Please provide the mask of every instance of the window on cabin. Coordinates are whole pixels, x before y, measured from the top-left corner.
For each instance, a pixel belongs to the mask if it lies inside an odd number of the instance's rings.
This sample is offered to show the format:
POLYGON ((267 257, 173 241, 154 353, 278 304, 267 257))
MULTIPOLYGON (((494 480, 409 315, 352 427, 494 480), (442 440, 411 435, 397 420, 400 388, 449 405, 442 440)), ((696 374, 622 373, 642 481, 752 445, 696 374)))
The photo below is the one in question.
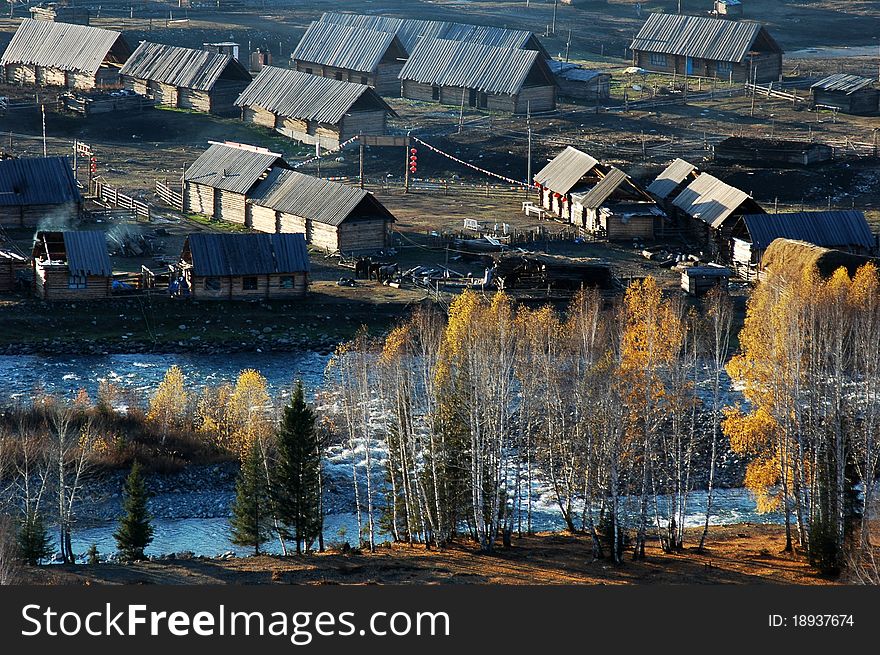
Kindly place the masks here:
POLYGON ((650 53, 650 64, 654 66, 667 66, 667 58, 666 54, 660 53, 650 53))
POLYGON ((294 289, 294 276, 281 276, 279 282, 279 287, 283 289, 294 289))
POLYGON ((255 276, 247 276, 242 278, 242 286, 243 290, 248 291, 256 291, 258 287, 258 278, 255 276))
POLYGON ((733 68, 732 62, 718 61, 716 64, 716 72, 721 73, 727 74, 731 72, 733 68))
POLYGON ((432 99, 435 100, 439 101, 440 99, 440 87, 438 86, 432 86, 432 99))
POLYGON ((85 289, 87 286, 87 280, 86 276, 78 275, 70 275, 68 282, 68 289, 85 289))
POLYGON ((311 68, 305 68, 305 73, 310 74, 314 73, 313 72, 313 69, 311 68))
POLYGON ((204 289, 207 291, 221 291, 221 279, 218 277, 206 277, 204 281, 204 289))

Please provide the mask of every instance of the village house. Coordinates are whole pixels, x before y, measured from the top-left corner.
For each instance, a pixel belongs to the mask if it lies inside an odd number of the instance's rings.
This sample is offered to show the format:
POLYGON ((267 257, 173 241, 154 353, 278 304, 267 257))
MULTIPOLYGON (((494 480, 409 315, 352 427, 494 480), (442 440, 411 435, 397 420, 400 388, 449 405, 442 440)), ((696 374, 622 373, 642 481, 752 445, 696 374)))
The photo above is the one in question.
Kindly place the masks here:
POLYGON ((858 255, 874 255, 877 251, 877 238, 871 231, 863 212, 854 210, 823 211, 770 214, 748 214, 740 216, 732 229, 731 260, 738 274, 745 279, 753 279, 761 268, 763 255, 775 239, 787 239, 800 241, 821 247, 858 255))
POLYGON ((566 222, 572 222, 572 194, 582 193, 590 190, 600 181, 608 169, 591 156, 575 148, 569 146, 534 175, 534 183, 538 190, 540 207, 551 212, 566 222))
POLYGON ((150 96, 161 105, 223 115, 238 114, 234 102, 251 81, 251 76, 238 60, 227 54, 216 54, 208 51, 173 46, 143 41, 135 50, 119 72, 124 87, 144 96, 150 96))
POLYGON ((290 170, 275 169, 256 188, 249 199, 250 227, 264 232, 301 233, 308 244, 329 252, 341 252, 347 254, 364 254, 377 252, 390 245, 390 230, 395 218, 373 195, 365 190, 318 178, 290 170))
POLYGON ((292 64, 296 70, 342 81, 354 82, 371 86, 382 96, 399 96, 401 91, 398 76, 408 55, 397 36, 393 33, 323 22, 313 22, 291 55, 292 64))
POLYGON ((733 273, 729 268, 714 264, 710 264, 703 266, 692 266, 684 268, 681 272, 681 288, 693 296, 701 296, 716 288, 727 291, 729 284, 729 280, 733 273))
POLYGON ((0 59, 4 81, 11 84, 45 86, 56 86, 80 89, 117 86, 119 82, 119 70, 131 53, 131 49, 121 33, 88 26, 29 19, 24 19, 0 59))
POLYGON ((547 63, 553 75, 558 88, 559 96, 575 101, 606 99, 610 97, 610 90, 611 74, 584 68, 577 64, 550 59, 547 63))
POLYGON ((612 166, 589 192, 571 194, 571 221, 589 233, 610 240, 641 239, 653 239, 656 231, 662 230, 663 226, 664 214, 657 206, 653 198, 624 172, 612 166))
POLYGON ((244 91, 234 104, 241 109, 242 120, 275 130, 295 140, 327 149, 336 148, 343 142, 359 135, 386 135, 388 116, 398 116, 391 107, 369 86, 271 66, 262 69, 256 78, 244 91))
POLYGON ((330 12, 325 12, 318 22, 348 26, 395 34, 407 52, 412 53, 420 40, 438 38, 499 47, 525 49, 538 51, 544 59, 551 59, 549 54, 532 31, 441 21, 409 19, 404 19, 379 15, 370 15, 330 12))
POLYGON ((242 224, 248 224, 247 199, 258 182, 266 178, 273 167, 289 168, 280 154, 250 145, 231 143, 213 143, 185 172, 183 193, 184 211, 206 215, 216 219, 242 224))
POLYGON ((196 299, 236 299, 240 300, 303 297, 308 291, 310 265, 304 235, 300 233, 276 234, 230 234, 196 233, 188 236, 185 240, 176 274, 172 278, 177 293, 196 299))
POLYGON ((537 51, 484 45, 443 39, 425 39, 420 40, 400 73, 403 97, 424 101, 520 114, 554 110, 556 106, 556 86, 546 61, 537 51))
POLYGON ((29 259, 18 252, 8 248, 0 248, 0 293, 5 293, 16 290, 20 287, 20 283, 28 276, 31 269, 31 264, 29 259))
POLYGON ((684 219, 686 228, 704 241, 706 245, 712 249, 712 254, 728 262, 731 255, 731 240, 736 222, 742 215, 765 213, 761 206, 745 192, 733 187, 706 173, 702 173, 687 186, 674 200, 672 204, 684 219))
POLYGON ((880 90, 873 79, 851 74, 836 73, 822 79, 811 86, 812 104, 816 106, 835 108, 843 113, 852 114, 876 114, 880 109, 880 90))
POLYGON ((697 167, 683 159, 677 158, 662 171, 651 183, 647 188, 648 193, 667 211, 669 211, 669 205, 699 174, 697 167))
POLYGON ((64 156, 43 158, 19 158, 0 160, 0 227, 37 227, 43 220, 56 224, 68 224, 79 218, 82 207, 82 196, 68 159, 64 156))
POLYGON ((740 82, 751 81, 763 82, 781 80, 783 51, 763 26, 755 23, 685 15, 651 13, 631 44, 634 65, 649 71, 708 77, 740 82))
POLYGON ((34 287, 36 295, 45 300, 56 301, 89 300, 107 298, 112 294, 112 270, 108 253, 105 233, 101 231, 38 231, 35 237, 32 255, 34 275, 34 287))

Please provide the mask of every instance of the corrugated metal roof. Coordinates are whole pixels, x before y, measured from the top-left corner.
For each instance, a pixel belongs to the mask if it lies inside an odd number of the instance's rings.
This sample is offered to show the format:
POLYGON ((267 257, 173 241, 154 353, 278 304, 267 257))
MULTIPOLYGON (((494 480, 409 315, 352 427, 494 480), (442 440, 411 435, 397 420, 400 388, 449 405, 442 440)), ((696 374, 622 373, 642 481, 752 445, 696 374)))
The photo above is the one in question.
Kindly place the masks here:
POLYGON ((242 107, 256 106, 281 116, 332 124, 337 124, 352 108, 359 101, 372 109, 383 109, 392 115, 397 115, 392 108, 369 86, 324 77, 276 67, 264 67, 256 78, 236 100, 235 105, 242 107))
POLYGON ((635 37, 630 47, 633 51, 644 51, 678 55, 718 61, 742 62, 760 33, 776 45, 760 24, 694 16, 652 13, 635 37))
POLYGON ((411 53, 421 38, 440 38, 503 47, 522 48, 535 50, 541 53, 543 57, 549 58, 549 54, 531 31, 440 21, 403 19, 384 16, 326 12, 320 17, 320 22, 346 25, 392 33, 396 34, 407 51, 411 53))
POLYGON ((314 63, 362 72, 374 72, 389 51, 395 56, 406 58, 407 52, 396 35, 392 33, 326 22, 312 22, 291 56, 291 60, 314 63))
POLYGON ((683 190, 674 200, 673 204, 690 216, 717 228, 741 205, 750 198, 749 194, 725 183, 711 175, 702 173, 683 190))
POLYGON ((752 240, 753 248, 764 251, 775 238, 794 239, 829 248, 839 248, 858 247, 869 249, 874 248, 875 240, 863 212, 854 210, 827 211, 747 215, 742 216, 752 240))
POLYGON ((662 171, 652 183, 647 187, 647 191, 662 199, 666 198, 693 172, 697 170, 695 165, 677 157, 668 167, 662 171))
POLYGON ((827 91, 837 91, 846 93, 848 95, 865 88, 872 87, 874 83, 873 79, 851 74, 837 73, 822 79, 811 86, 812 89, 817 89, 827 91))
POLYGON ((50 157, 48 158, 33 158, 9 159, 0 161, 0 206, 16 206, 53 205, 81 201, 81 195, 67 157, 50 157))
POLYGON ((519 92, 532 69, 539 64, 539 55, 536 51, 491 46, 445 39, 423 39, 415 48, 399 75, 400 79, 412 80, 426 84, 474 89, 487 93, 514 95, 519 92))
POLYGON ((112 269, 107 249, 106 235, 103 231, 92 230, 90 231, 79 231, 59 232, 39 231, 35 236, 35 244, 56 243, 63 241, 67 266, 71 275, 86 276, 112 276, 112 269))
POLYGON ((137 48, 120 71, 120 75, 146 80, 161 82, 178 87, 207 91, 211 90, 222 74, 229 69, 229 74, 243 81, 251 79, 249 74, 239 62, 229 55, 217 54, 204 50, 186 48, 143 41, 137 48))
POLYGON ((232 276, 277 274, 306 272, 310 270, 305 235, 298 233, 272 234, 233 234, 197 233, 187 236, 187 242, 192 256, 193 270, 196 276, 232 276))
POLYGON ((221 144, 212 144, 185 172, 184 180, 236 193, 246 194, 269 168, 277 164, 286 164, 280 155, 258 148, 247 146, 237 146, 221 144))
POLYGON ((121 33, 83 25, 24 19, 0 59, 0 65, 16 63, 35 65, 69 71, 76 71, 95 74, 113 47, 119 40, 127 57, 130 50, 121 33))
POLYGON ((329 225, 338 226, 365 200, 375 216, 394 220, 389 211, 370 193, 361 189, 303 174, 295 171, 276 169, 262 182, 255 189, 250 200, 255 204, 329 225))
POLYGON ((543 186, 557 193, 564 194, 568 193, 580 180, 597 166, 599 162, 591 156, 575 148, 568 146, 534 176, 534 180, 543 186))
POLYGON ((629 177, 626 173, 616 167, 612 167, 602 180, 597 183, 592 189, 585 193, 571 196, 587 209, 596 209, 602 206, 608 199, 629 177))

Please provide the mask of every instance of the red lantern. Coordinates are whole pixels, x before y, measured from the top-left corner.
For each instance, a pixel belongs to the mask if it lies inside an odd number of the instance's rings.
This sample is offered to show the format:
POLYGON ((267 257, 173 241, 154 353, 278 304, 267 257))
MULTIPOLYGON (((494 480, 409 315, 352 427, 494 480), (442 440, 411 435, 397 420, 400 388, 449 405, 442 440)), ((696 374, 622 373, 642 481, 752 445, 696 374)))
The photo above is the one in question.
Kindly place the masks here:
POLYGON ((411 154, 415 155, 417 153, 417 149, 415 148, 411 148, 410 151, 411 154))

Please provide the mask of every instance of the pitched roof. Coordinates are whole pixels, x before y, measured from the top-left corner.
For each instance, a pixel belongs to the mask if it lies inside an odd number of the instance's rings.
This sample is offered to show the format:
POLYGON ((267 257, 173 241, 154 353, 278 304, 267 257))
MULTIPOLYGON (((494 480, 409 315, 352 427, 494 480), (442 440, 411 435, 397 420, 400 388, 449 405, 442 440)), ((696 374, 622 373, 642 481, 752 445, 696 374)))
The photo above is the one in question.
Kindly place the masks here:
POLYGON ((599 164, 598 160, 587 154, 575 148, 569 146, 558 155, 545 166, 534 176, 534 180, 543 186, 557 193, 564 194, 569 192, 579 181, 599 164))
POLYGON ((390 212, 367 191, 335 182, 303 174, 295 171, 276 169, 262 182, 257 186, 252 195, 250 201, 258 205, 333 226, 339 226, 365 200, 369 205, 374 215, 394 219, 390 212))
MULTIPOLYGON (((623 185, 629 181, 630 187, 636 194, 644 195, 644 193, 631 179, 626 173, 615 167, 611 167, 607 174, 591 189, 585 193, 577 195, 578 201, 584 207, 590 209, 596 209, 600 207, 623 185)), ((645 201, 650 200, 646 196, 645 201)))
POLYGON ((217 54, 204 50, 186 48, 143 41, 135 50, 120 71, 120 75, 145 80, 161 82, 178 87, 207 91, 211 89, 227 68, 231 74, 242 80, 250 80, 250 75, 238 61, 229 55, 217 54))
POLYGON ((405 58, 407 53, 397 36, 393 33, 323 22, 312 22, 291 56, 291 60, 315 63, 350 70, 365 72, 374 72, 390 50, 394 54, 405 58))
POLYGON ((245 194, 250 190, 262 175, 275 165, 286 165, 281 155, 259 148, 237 144, 224 144, 214 143, 185 171, 184 181, 196 183, 236 193, 245 194))
POLYGON ((107 249, 106 235, 103 231, 91 230, 89 231, 68 231, 62 232, 40 231, 35 235, 35 244, 56 243, 63 240, 66 263, 71 275, 86 276, 112 276, 112 269, 107 249))
POLYGON ((69 163, 66 157, 50 157, 48 158, 32 158, 10 159, 0 161, 0 206, 15 206, 54 205, 81 201, 81 194, 69 163))
POLYGON ((503 47, 525 48, 539 51, 547 59, 549 55, 533 33, 528 31, 441 21, 405 19, 376 15, 369 15, 326 12, 320 17, 320 22, 346 25, 392 33, 396 34, 407 51, 411 53, 421 38, 440 38, 503 47))
POLYGON ((683 159, 677 158, 663 171, 658 176, 647 188, 648 192, 662 199, 666 198, 692 173, 697 170, 696 167, 683 159))
POLYGON ((690 216, 706 223, 715 229, 719 228, 728 217, 745 202, 752 199, 747 193, 729 185, 706 173, 702 173, 683 190, 674 200, 673 204, 690 216))
POLYGON ((15 63, 37 65, 50 68, 95 74, 116 43, 120 42, 127 56, 130 50, 121 33, 83 25, 28 19, 23 19, 17 31, 0 59, 0 65, 15 63))
POLYGON ((278 274, 304 272, 310 271, 305 235, 300 233, 270 234, 240 234, 196 233, 188 236, 187 241, 192 257, 194 274, 198 276, 228 276, 278 274))
POLYGON ((836 73, 822 79, 811 86, 812 89, 817 89, 827 91, 838 91, 846 93, 848 95, 863 89, 872 87, 874 83, 874 79, 851 74, 836 73))
POLYGON ((449 86, 479 90, 487 93, 506 94, 515 94, 519 92, 533 68, 542 65, 538 51, 499 47, 442 39, 421 39, 397 77, 437 86, 449 86))
POLYGON ((875 246, 875 239, 862 211, 852 210, 838 211, 796 212, 796 213, 744 215, 742 218, 748 230, 754 249, 765 250, 774 239, 781 238, 797 240, 828 248, 859 247, 870 249, 875 246))
POLYGON ((255 80, 244 90, 234 104, 239 107, 256 106, 281 116, 310 120, 322 123, 337 124, 359 100, 382 109, 395 116, 394 110, 369 86, 324 77, 276 67, 267 66, 263 68, 255 80))
POLYGON ((629 48, 635 51, 655 52, 713 60, 735 62, 742 62, 760 34, 778 48, 772 38, 760 24, 722 19, 683 15, 652 13, 635 37, 629 48))

